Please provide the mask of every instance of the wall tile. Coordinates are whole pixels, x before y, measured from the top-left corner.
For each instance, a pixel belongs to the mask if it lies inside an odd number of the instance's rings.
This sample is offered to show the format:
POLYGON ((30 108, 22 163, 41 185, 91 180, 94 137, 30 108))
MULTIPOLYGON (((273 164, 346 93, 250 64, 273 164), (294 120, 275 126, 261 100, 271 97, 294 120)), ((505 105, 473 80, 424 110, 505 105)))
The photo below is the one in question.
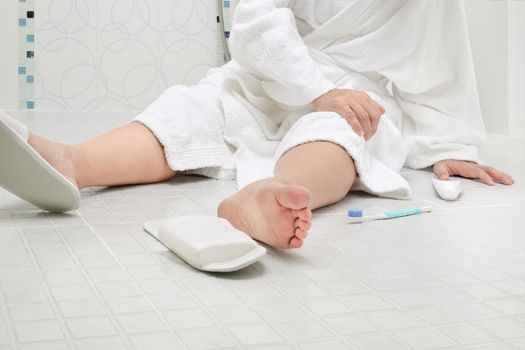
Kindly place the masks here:
POLYGON ((164 89, 176 83, 192 84, 196 82, 212 67, 216 66, 217 58, 217 24, 215 20, 216 14, 215 2, 190 1, 164 2, 160 1, 159 6, 159 62, 160 88, 164 89))
POLYGON ((35 86, 36 108, 41 109, 85 109, 98 94, 97 85, 97 41, 98 1, 54 0, 41 0, 36 3, 35 11, 36 15, 35 60, 36 73, 35 86))
MULTIPOLYGON (((159 96, 164 89, 174 84, 191 84, 199 81, 209 69, 217 65, 218 26, 215 20, 217 13, 216 2, 195 0, 170 2, 155 0, 120 1, 116 0, 101 1, 97 0, 84 1, 78 0, 43 0, 36 2, 36 95, 37 109, 43 110, 94 111, 106 110, 139 111, 159 96)), ((0 96, 0 108, 14 107, 17 103, 17 93, 12 88, 16 85, 16 35, 11 35, 12 41, 8 43, 15 57, 2 56, 1 66, 8 66, 14 77, 1 86, 8 90, 0 96)), ((13 14, 18 10, 13 5, 13 14)), ((16 13, 10 16, 16 18, 16 13)))
POLYGON ((101 1, 99 8, 98 42, 99 46, 98 56, 99 62, 99 92, 98 101, 91 107, 97 109, 122 109, 137 110, 141 109, 158 96, 157 69, 158 33, 157 29, 158 17, 158 0, 142 0, 140 1, 101 1))

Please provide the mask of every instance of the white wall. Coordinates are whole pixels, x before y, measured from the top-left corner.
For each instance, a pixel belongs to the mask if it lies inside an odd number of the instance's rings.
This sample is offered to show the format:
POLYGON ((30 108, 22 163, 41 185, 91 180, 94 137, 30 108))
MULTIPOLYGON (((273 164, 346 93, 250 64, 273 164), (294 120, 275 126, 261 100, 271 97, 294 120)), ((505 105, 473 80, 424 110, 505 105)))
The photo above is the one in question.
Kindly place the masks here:
POLYGON ((466 4, 474 59, 483 115, 488 130, 500 134, 515 136, 525 136, 525 0, 468 0, 466 4))
POLYGON ((509 134, 515 136, 525 136, 525 0, 519 1, 511 1, 509 4, 509 94, 509 134))

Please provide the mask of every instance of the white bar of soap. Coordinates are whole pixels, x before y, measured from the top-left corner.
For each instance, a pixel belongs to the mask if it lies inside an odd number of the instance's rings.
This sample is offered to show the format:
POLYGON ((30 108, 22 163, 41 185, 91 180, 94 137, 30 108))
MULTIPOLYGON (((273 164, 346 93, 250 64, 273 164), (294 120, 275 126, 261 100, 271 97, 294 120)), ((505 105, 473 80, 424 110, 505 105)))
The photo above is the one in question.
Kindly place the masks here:
POLYGON ((435 190, 442 199, 450 201, 454 201, 458 198, 462 191, 461 184, 459 180, 441 180, 434 178, 432 178, 433 184, 435 190))
POLYGON ((199 270, 214 272, 227 272, 239 270, 253 263, 266 254, 266 249, 256 243, 253 239, 243 232, 233 227, 226 219, 201 215, 190 215, 172 219, 160 220, 146 222, 144 226, 145 231, 149 233, 186 262, 199 270))

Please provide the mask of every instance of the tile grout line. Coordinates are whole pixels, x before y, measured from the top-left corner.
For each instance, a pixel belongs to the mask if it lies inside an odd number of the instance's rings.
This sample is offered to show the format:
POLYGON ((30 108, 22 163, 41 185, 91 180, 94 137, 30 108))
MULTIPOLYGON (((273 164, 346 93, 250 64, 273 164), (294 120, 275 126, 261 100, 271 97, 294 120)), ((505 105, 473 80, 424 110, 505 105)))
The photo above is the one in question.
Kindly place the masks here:
MULTIPOLYGON (((68 250, 72 256, 78 267, 81 273, 91 290, 97 298, 96 300, 102 304, 106 313, 106 316, 111 320, 113 325, 118 331, 119 338, 127 345, 132 345, 129 340, 125 331, 118 321, 116 315, 112 312, 107 312, 112 310, 110 306, 109 306, 107 301, 102 295, 89 275, 87 271, 82 264, 78 256, 72 247, 70 242, 68 240, 67 244, 68 250)), ((57 231, 64 239, 66 238, 65 234, 61 232, 60 227, 56 225, 52 219, 52 222, 57 231)), ((95 316, 85 316, 75 317, 72 319, 79 319, 87 317, 99 317, 103 315, 97 315, 95 316)), ((58 306, 58 301, 54 300, 57 304, 58 306)), ((93 338, 92 336, 87 339, 93 338)))
MULTIPOLYGON (((176 280, 175 283, 189 295, 194 302, 198 305, 200 310, 202 310, 206 314, 215 318, 207 312, 205 312, 206 308, 195 296, 188 292, 187 288, 183 285, 180 285, 176 280)), ((216 327, 226 332, 230 335, 230 339, 234 339, 238 342, 237 347, 242 346, 237 338, 231 335, 227 328, 219 322, 216 322, 216 327)), ((170 277, 170 281, 174 277, 169 269, 166 268, 165 264, 161 261, 153 254, 153 259, 159 262, 163 268, 170 277)), ((150 188, 146 188, 153 196, 158 197, 158 195, 150 188)), ((124 224, 128 232, 136 239, 134 232, 130 231, 126 225, 124 224)), ((188 195, 182 192, 184 197, 194 202, 188 195)), ((127 193, 125 195, 130 201, 134 201, 131 197, 130 199, 127 193)), ((172 329, 168 322, 169 327, 173 330, 173 332, 177 333, 176 329, 172 329)), ((144 245, 139 240, 139 244, 144 247, 144 245)), ((225 288, 229 288, 221 282, 225 288)), ((186 262, 182 261, 184 264, 188 264, 186 262)), ((150 251, 148 246, 147 248, 149 252, 150 251)), ((161 313, 160 309, 158 313, 161 313)), ((182 337, 178 336, 180 337, 182 341, 182 337)))
MULTIPOLYGON (((187 346, 182 339, 177 333, 171 326, 167 320, 161 312, 156 306, 151 299, 140 285, 135 278, 122 263, 116 254, 108 243, 101 237, 93 226, 84 218, 83 213, 82 215, 79 211, 79 215, 86 225, 108 251, 115 261, 116 261, 120 268, 122 268, 133 283, 137 289, 141 291, 142 295, 152 309, 159 317, 168 330, 176 336, 180 343, 184 345, 187 349, 187 346)), ((101 203, 104 207, 109 210, 109 209, 102 199, 101 203)), ((113 214, 110 215, 114 216, 113 214)))
MULTIPOLYGON (((55 321, 59 324, 68 345, 71 349, 72 340, 69 334, 69 330, 66 325, 65 319, 56 317, 60 315, 60 311, 58 307, 55 303, 51 302, 53 300, 53 296, 50 290, 50 287, 43 276, 43 272, 38 264, 38 260, 31 246, 28 242, 26 235, 23 231, 23 228, 19 226, 19 224, 15 218, 15 223, 18 230, 21 238, 23 239, 24 245, 28 252, 30 257, 31 263, 34 269, 34 270, 29 273, 35 273, 38 277, 47 298, 47 302, 53 310, 53 314, 55 317, 55 321)), ((50 340, 49 342, 63 340, 61 339, 50 340)), ((38 227, 27 227, 30 229, 38 229, 38 227)), ((44 320, 36 320, 32 321, 28 321, 26 322, 42 321, 46 321, 44 320)), ((11 322, 14 328, 15 322, 11 322)), ((21 346, 20 341, 17 345, 21 346)), ((54 228, 52 229, 56 232, 54 228)))

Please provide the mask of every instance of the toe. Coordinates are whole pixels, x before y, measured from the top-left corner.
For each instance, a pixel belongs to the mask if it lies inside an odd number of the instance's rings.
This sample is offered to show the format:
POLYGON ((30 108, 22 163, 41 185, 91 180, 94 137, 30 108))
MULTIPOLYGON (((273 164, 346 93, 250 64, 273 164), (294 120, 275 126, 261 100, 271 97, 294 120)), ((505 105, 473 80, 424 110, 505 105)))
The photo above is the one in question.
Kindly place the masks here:
POLYGON ((280 205, 286 208, 297 210, 303 209, 308 207, 310 203, 311 198, 311 194, 309 190, 301 186, 289 185, 281 187, 275 192, 276 198, 280 205))
POLYGON ((306 239, 307 237, 307 230, 305 230, 301 228, 296 228, 294 231, 294 235, 298 238, 302 240, 306 239))
POLYGON ((290 239, 289 244, 289 248, 300 248, 303 244, 303 240, 297 237, 298 236, 294 236, 290 239))
POLYGON ((299 218, 302 220, 306 221, 310 221, 312 216, 312 213, 310 209, 308 208, 303 208, 299 210, 293 210, 293 214, 294 216, 299 218))
POLYGON ((303 231, 307 231, 309 228, 309 222, 307 221, 302 220, 299 218, 297 218, 294 222, 294 226, 295 228, 299 228, 303 230, 303 231))

